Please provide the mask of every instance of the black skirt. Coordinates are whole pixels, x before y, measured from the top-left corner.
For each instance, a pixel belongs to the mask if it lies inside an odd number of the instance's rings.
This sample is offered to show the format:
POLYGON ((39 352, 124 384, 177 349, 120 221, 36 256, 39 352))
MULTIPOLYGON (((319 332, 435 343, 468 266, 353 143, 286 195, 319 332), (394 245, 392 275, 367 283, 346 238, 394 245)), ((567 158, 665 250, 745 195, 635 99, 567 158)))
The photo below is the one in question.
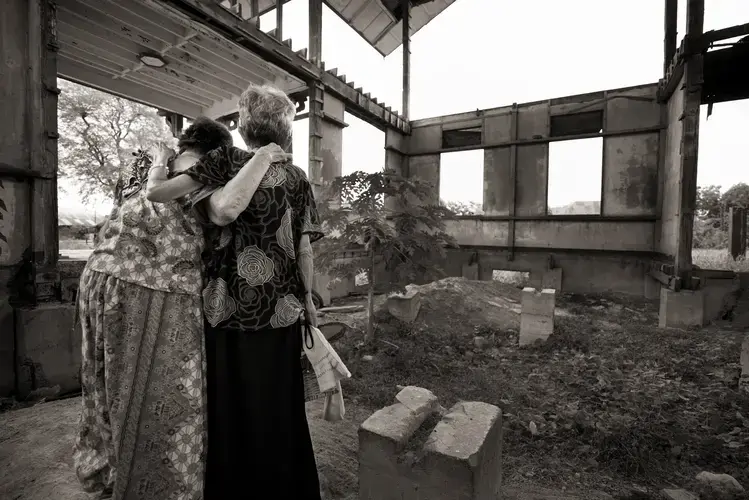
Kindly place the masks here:
POLYGON ((252 332, 246 332, 206 327, 208 412, 208 437, 205 500, 272 498, 286 498, 298 500, 320 500, 318 474, 305 409, 303 380, 300 359, 302 348, 301 327, 299 323, 290 327, 252 332))

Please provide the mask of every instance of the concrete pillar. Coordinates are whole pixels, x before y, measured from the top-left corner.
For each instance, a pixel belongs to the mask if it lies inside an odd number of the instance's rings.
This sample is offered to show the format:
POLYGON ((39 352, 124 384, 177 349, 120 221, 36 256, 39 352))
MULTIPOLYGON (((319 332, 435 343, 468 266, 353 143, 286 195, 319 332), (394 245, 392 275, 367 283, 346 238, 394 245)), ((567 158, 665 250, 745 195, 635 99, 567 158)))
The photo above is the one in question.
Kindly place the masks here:
POLYGON ((519 338, 519 342, 520 346, 530 345, 539 340, 545 342, 553 332, 554 327, 555 293, 555 289, 545 289, 539 292, 535 288, 528 287, 523 289, 522 293, 521 312, 521 324, 519 338))
POLYGON ((325 92, 323 99, 322 134, 321 148, 322 160, 321 176, 324 186, 342 174, 343 130, 347 125, 344 120, 345 106, 343 102, 325 92))
POLYGON ((696 326, 703 326, 705 323, 705 303, 704 290, 681 290, 677 292, 667 288, 663 287, 660 293, 659 328, 686 328, 696 326))
MULTIPOLYGON (((314 163, 319 166, 312 171, 313 162, 310 160, 310 177, 317 201, 322 201, 322 197, 327 195, 325 190, 329 183, 342 174, 343 129, 348 126, 344 121, 345 106, 342 102, 329 94, 322 93, 322 108, 319 113, 316 137, 319 139, 319 160, 314 163)), ((330 275, 316 274, 315 279, 315 289, 320 295, 325 305, 329 304, 332 298, 346 296, 354 290, 355 286, 354 277, 350 277, 337 282, 330 286, 331 280, 330 275)))
MULTIPOLYGON (((394 171, 398 175, 408 178, 408 158, 406 154, 408 138, 405 136, 391 129, 387 129, 385 139, 385 169, 394 171)), ((385 201, 386 208, 393 211, 397 205, 397 200, 389 196, 385 201)))
POLYGON ((57 205, 57 66, 56 61, 57 39, 54 6, 46 0, 6 0, 0 3, 0 51, 3 55, 3 62, 0 66, 0 209, 0 396, 6 396, 16 388, 15 364, 16 340, 14 312, 9 302, 11 298, 32 303, 39 299, 55 298, 57 277, 56 266, 58 254, 57 205))

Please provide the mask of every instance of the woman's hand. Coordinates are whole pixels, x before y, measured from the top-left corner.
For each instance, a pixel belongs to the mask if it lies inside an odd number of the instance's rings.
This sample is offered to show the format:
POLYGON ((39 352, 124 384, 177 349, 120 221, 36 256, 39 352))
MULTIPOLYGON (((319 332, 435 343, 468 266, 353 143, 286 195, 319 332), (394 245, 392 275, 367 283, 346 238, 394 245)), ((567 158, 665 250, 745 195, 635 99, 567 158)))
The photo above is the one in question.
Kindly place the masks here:
POLYGON ((304 311, 305 319, 310 326, 317 327, 318 325, 317 311, 311 294, 307 294, 305 298, 304 311))
POLYGON ((169 159, 175 156, 175 152, 163 142, 159 141, 152 151, 152 164, 155 166, 166 165, 169 159))
POLYGON ((256 154, 269 156, 271 163, 283 162, 292 160, 292 154, 285 152, 281 147, 274 143, 271 143, 267 145, 260 148, 256 151, 256 154))

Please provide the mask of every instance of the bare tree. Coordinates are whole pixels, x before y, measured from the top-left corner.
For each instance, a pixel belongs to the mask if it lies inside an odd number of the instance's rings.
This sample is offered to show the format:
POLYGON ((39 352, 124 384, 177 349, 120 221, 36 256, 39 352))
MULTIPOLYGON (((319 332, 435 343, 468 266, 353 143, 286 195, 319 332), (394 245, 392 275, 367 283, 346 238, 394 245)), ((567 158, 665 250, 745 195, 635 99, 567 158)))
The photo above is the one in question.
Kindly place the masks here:
POLYGON ((122 170, 128 167, 132 159, 132 153, 140 149, 148 149, 158 141, 169 141, 173 139, 164 119, 153 108, 70 82, 61 80, 59 84, 62 91, 58 103, 59 132, 59 168, 61 176, 68 176, 80 182, 82 199, 86 200, 93 195, 111 196, 122 170))

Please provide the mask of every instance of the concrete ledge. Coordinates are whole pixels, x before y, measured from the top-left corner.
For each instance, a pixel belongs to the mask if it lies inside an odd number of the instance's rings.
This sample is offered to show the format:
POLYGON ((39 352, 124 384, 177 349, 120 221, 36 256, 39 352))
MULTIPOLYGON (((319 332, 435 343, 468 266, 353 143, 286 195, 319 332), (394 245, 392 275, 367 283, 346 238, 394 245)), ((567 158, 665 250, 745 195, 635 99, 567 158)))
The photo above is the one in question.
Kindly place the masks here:
POLYGON ((664 287, 660 291, 659 328, 682 328, 696 326, 703 326, 705 323, 705 301, 704 290, 683 290, 676 292, 664 287))
POLYGON ((437 398, 429 391, 415 387, 407 387, 397 395, 397 403, 377 411, 361 427, 359 433, 359 500, 417 500, 427 498, 431 500, 493 500, 499 497, 501 485, 501 410, 493 405, 477 402, 457 403, 434 428, 424 445, 420 446, 414 435, 428 417, 436 412, 439 407, 437 398))
POLYGON ((17 377, 18 395, 23 398, 35 389, 59 385, 62 393, 80 390, 81 345, 80 329, 74 329, 75 308, 73 304, 59 303, 49 303, 30 308, 15 309, 15 336, 17 340, 15 361, 17 377))
POLYGON ((421 294, 418 288, 408 284, 404 294, 394 294, 387 297, 386 302, 387 309, 391 315, 404 322, 409 323, 415 321, 419 313, 421 305, 421 294))

